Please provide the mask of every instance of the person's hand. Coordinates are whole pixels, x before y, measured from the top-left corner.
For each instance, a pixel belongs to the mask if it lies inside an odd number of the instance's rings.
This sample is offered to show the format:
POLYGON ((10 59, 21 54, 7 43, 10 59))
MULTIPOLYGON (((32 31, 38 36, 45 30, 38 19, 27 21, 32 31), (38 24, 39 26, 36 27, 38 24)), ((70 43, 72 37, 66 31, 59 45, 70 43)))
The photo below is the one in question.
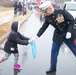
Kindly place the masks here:
POLYGON ((38 36, 35 36, 31 38, 27 41, 30 43, 36 40, 37 38, 38 40, 38 36))
POLYGON ((34 40, 38 39, 38 36, 35 36, 31 38, 32 41, 36 41, 34 40))
POLYGON ((38 36, 33 36, 35 37, 30 38, 30 42, 32 42, 36 40, 37 38, 38 40, 38 36))
POLYGON ((34 42, 33 41, 31 37, 28 41, 28 43, 34 42))
POLYGON ((71 38, 71 33, 69 32, 66 33, 66 37, 67 39, 71 38))

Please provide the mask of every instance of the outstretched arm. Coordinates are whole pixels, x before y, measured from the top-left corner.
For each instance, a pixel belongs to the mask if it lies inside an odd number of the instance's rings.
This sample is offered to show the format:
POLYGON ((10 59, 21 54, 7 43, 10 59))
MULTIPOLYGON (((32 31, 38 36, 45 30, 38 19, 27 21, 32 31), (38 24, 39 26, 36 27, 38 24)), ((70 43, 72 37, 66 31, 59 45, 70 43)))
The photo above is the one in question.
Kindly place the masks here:
POLYGON ((45 21, 41 28, 39 30, 36 36, 32 37, 31 39, 32 41, 38 39, 45 31, 48 27, 49 26, 49 22, 45 21))

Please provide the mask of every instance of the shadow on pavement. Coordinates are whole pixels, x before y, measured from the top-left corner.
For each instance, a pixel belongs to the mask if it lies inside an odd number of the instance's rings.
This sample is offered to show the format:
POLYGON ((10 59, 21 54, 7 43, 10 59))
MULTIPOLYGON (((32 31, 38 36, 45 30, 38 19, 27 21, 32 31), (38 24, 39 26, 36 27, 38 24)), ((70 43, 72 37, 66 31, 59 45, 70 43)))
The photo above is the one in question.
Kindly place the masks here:
POLYGON ((17 69, 14 69, 14 75, 16 75, 22 70, 17 69))
POLYGON ((48 74, 45 75, 56 75, 56 72, 52 72, 48 74))

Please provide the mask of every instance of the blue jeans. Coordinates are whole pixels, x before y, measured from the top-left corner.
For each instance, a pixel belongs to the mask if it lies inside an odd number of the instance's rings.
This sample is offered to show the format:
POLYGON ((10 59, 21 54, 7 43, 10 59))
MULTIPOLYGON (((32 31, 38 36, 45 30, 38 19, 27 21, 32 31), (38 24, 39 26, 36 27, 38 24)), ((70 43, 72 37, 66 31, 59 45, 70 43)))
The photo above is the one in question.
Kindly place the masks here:
MULTIPOLYGON (((59 51, 61 44, 57 44, 57 43, 53 41, 51 53, 51 66, 52 70, 54 68, 56 68, 57 62, 57 57, 59 53, 59 51)), ((76 56, 76 45, 75 45, 73 40, 71 43, 71 41, 65 38, 64 38, 63 42, 69 47, 75 56, 76 56)))

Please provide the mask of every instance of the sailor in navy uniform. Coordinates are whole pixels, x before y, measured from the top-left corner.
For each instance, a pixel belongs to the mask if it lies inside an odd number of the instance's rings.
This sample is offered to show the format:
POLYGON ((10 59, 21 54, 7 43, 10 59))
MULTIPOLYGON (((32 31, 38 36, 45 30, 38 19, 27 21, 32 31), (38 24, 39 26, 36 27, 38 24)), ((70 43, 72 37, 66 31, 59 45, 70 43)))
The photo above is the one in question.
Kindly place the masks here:
POLYGON ((54 9, 50 1, 47 1, 45 2, 39 6, 40 10, 44 13, 46 14, 45 21, 42 26, 39 30, 36 36, 32 38, 32 40, 36 40, 37 38, 41 36, 48 27, 50 25, 52 25, 55 29, 53 37, 53 40, 51 52, 51 60, 50 69, 46 71, 47 74, 53 72, 51 71, 56 71, 57 59, 58 53, 59 55, 59 50, 61 46, 62 43, 64 42, 71 50, 76 57, 76 47, 73 41, 73 39, 71 35, 72 35, 71 32, 71 27, 74 23, 74 19, 72 15, 67 11, 66 10, 62 10, 58 9, 59 10, 54 9))

